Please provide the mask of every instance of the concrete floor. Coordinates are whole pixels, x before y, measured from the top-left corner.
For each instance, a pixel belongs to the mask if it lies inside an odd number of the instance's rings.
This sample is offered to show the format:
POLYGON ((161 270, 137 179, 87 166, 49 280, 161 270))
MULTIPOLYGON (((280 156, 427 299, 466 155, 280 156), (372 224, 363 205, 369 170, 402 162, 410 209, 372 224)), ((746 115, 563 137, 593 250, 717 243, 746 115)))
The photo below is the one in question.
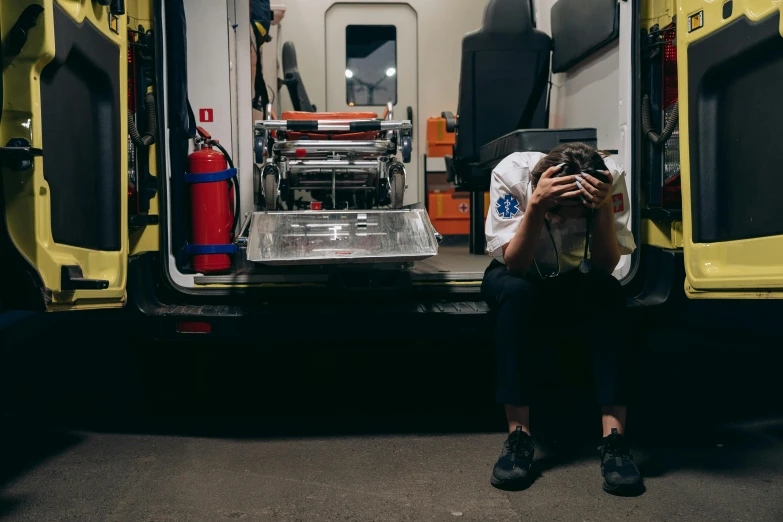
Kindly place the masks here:
POLYGON ((54 324, 30 323, 3 339, 0 386, 4 398, 0 455, 0 520, 156 521, 267 520, 500 520, 783 521, 783 405, 780 401, 781 340, 730 313, 711 310, 706 321, 683 323, 657 320, 660 327, 640 334, 639 397, 628 423, 647 490, 640 497, 618 498, 603 493, 596 454, 598 420, 580 384, 561 390, 533 413, 533 428, 541 439, 536 458, 541 475, 528 491, 509 493, 492 489, 488 478, 503 441, 502 413, 492 401, 492 358, 482 339, 445 339, 441 347, 411 344, 400 350, 380 342, 368 351, 365 343, 344 343, 341 351, 292 343, 261 350, 251 347, 185 343, 141 344, 120 324, 71 318, 54 324), (23 333, 34 329, 38 336, 32 340, 23 333), (81 339, 82 344, 69 346, 65 341, 81 339))
POLYGON ((708 448, 667 450, 664 463, 675 468, 651 473, 650 451, 642 451, 639 460, 646 468, 646 494, 636 498, 615 498, 602 492, 595 458, 586 457, 556 465, 547 453, 537 460, 545 472, 528 491, 513 493, 497 491, 487 483, 500 438, 497 434, 318 437, 297 437, 267 440, 87 433, 71 432, 54 435, 68 446, 6 485, 1 502, 7 520, 151 521, 178 520, 454 520, 500 521, 517 520, 710 520, 783 520, 782 492, 783 448, 779 438, 783 424, 776 424, 771 432, 769 426, 747 426, 736 429, 743 439, 708 448))

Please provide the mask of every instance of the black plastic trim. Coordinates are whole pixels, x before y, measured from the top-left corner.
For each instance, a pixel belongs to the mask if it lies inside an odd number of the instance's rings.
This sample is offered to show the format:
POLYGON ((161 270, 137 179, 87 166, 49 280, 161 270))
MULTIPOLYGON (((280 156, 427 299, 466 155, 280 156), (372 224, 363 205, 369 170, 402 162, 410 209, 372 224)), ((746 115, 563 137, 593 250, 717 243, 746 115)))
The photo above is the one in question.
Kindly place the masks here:
POLYGON ((773 236, 783 234, 783 222, 779 216, 779 196, 783 191, 783 176, 779 175, 780 131, 783 120, 783 38, 779 32, 781 13, 776 10, 773 15, 755 23, 743 15, 688 46, 689 116, 689 137, 693 239, 697 243, 710 243, 773 236))
POLYGON ((108 280, 98 280, 85 278, 82 269, 77 265, 63 265, 61 268, 61 289, 64 291, 87 290, 100 290, 107 289, 109 285, 108 280))
POLYGON ((287 130, 294 131, 318 131, 318 120, 288 120, 286 124, 287 130))
POLYGON ((350 122, 349 127, 352 132, 364 132, 381 131, 381 121, 358 121, 356 122, 350 122))
POLYGON ((641 92, 642 83, 641 78, 641 43, 638 37, 641 33, 641 0, 631 0, 632 14, 631 42, 632 46, 632 108, 630 125, 631 133, 631 170, 630 174, 633 197, 632 208, 631 224, 632 234, 637 244, 637 248, 631 256, 631 269, 621 282, 625 287, 633 282, 639 272, 642 255, 639 246, 642 240, 641 217, 642 202, 641 189, 642 180, 641 173, 642 163, 641 92))
POLYGON ((615 0, 560 0, 553 5, 551 12, 551 30, 553 42, 552 63, 552 73, 558 73, 564 72, 580 63, 619 37, 620 28, 619 13, 619 3, 615 0))
POLYGON ((41 91, 42 147, 50 161, 45 164, 44 173, 50 191, 52 236, 56 243, 99 251, 120 251, 122 244, 121 210, 122 198, 127 197, 121 190, 121 152, 126 143, 120 136, 120 115, 120 47, 104 35, 88 21, 78 24, 55 1, 53 9, 54 32, 56 40, 55 58, 41 71, 41 91))

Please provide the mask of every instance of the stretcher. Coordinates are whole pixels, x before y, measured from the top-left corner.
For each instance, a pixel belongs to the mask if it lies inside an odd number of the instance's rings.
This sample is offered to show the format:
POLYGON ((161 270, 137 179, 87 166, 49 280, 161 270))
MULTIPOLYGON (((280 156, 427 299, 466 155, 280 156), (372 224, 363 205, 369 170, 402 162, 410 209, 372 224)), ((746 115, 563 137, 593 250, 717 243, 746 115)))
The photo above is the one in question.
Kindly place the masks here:
POLYGON ((279 119, 260 120, 255 123, 255 164, 254 181, 257 208, 243 229, 248 261, 271 265, 370 263, 376 264, 407 263, 438 255, 438 237, 422 204, 404 207, 406 183, 405 165, 412 160, 412 125, 410 121, 394 121, 390 104, 380 119, 376 113, 326 113, 284 112, 279 119), (299 197, 302 193, 309 195, 309 200, 299 197))
POLYGON ((342 210, 383 208, 400 209, 403 205, 406 182, 405 164, 410 162, 412 150, 411 121, 393 121, 391 108, 387 107, 385 118, 381 119, 374 113, 326 113, 284 112, 280 120, 270 119, 256 122, 256 163, 262 166, 256 172, 256 189, 262 197, 257 200, 268 211, 306 209, 342 210), (296 192, 309 193, 311 200, 296 199, 296 192))

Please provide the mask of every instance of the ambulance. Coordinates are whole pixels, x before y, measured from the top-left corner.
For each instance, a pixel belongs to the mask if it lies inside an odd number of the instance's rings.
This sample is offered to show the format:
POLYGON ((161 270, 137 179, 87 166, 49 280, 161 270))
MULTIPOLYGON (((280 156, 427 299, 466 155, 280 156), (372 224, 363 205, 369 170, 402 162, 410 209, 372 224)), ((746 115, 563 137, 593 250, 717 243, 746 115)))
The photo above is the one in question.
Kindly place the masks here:
POLYGON ((0 130, 2 307, 55 312, 121 308, 149 326, 152 335, 254 336, 261 330, 291 337, 324 334, 326 328, 402 337, 418 328, 482 328, 490 311, 479 293, 485 267, 484 221, 494 202, 485 201, 492 168, 504 155, 523 150, 546 152, 563 141, 583 141, 612 153, 627 177, 630 230, 639 248, 621 261, 616 271, 632 307, 665 306, 680 299, 768 299, 783 296, 783 220, 776 214, 783 183, 779 157, 783 105, 783 0, 271 0, 269 24, 260 28, 252 16, 252 0, 3 0, 0 4, 2 67, 0 130), (468 236, 463 242, 439 231, 432 196, 440 191, 467 195, 459 208, 469 214, 468 236), (427 126, 434 119, 442 120, 454 143, 443 157, 428 154, 427 126))

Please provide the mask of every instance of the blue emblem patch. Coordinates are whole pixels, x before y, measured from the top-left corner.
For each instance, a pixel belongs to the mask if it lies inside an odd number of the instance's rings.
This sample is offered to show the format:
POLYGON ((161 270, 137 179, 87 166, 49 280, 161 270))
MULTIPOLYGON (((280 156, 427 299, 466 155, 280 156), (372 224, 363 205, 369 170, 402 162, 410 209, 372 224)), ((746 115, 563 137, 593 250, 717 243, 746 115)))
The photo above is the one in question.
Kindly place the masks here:
POLYGON ((506 194, 498 199, 496 203, 496 211, 499 217, 503 219, 511 219, 516 216, 519 211, 519 203, 516 198, 509 194, 506 194))

